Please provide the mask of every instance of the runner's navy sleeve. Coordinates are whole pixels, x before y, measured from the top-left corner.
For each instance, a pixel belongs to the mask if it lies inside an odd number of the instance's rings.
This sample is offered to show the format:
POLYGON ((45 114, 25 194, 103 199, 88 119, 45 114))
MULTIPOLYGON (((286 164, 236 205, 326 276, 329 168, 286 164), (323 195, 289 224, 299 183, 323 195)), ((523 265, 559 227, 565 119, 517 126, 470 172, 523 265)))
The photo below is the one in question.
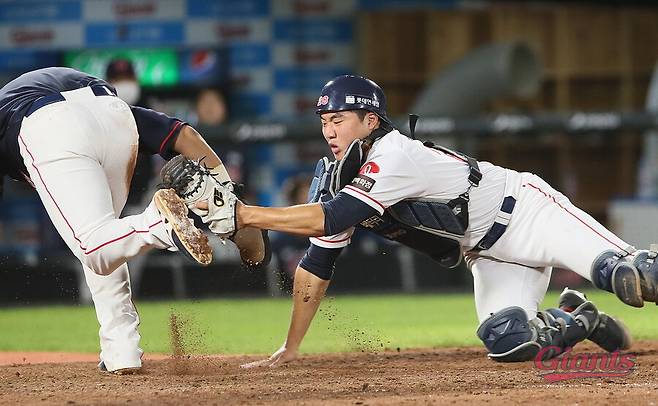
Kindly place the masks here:
POLYGON ((170 117, 163 113, 157 112, 153 110, 131 105, 131 109, 136 122, 139 135, 139 146, 140 150, 151 154, 158 154, 168 160, 179 154, 173 150, 173 144, 181 129, 186 123, 178 119, 170 117))
POLYGON ((344 192, 339 192, 334 198, 326 202, 322 202, 321 206, 324 212, 325 219, 324 224, 325 236, 338 234, 359 223, 375 215, 379 214, 375 209, 362 201, 344 192))
POLYGON ((300 261, 299 266, 323 280, 330 280, 333 274, 334 265, 337 258, 341 252, 343 248, 325 248, 310 244, 305 255, 300 261))

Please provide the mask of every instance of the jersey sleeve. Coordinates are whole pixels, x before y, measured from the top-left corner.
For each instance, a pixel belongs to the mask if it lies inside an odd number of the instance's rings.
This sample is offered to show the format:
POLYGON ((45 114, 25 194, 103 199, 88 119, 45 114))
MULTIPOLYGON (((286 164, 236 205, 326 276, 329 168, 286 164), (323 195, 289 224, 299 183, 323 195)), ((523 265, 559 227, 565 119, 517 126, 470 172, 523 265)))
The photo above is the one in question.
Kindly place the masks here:
POLYGON ((358 174, 342 191, 358 199, 372 207, 381 215, 385 209, 406 198, 420 196, 426 189, 426 180, 414 162, 404 151, 396 150, 385 152, 374 151, 373 155, 368 157, 368 161, 361 167, 358 174))
POLYGON ((181 129, 186 123, 180 120, 159 112, 149 109, 136 106, 130 106, 136 122, 139 135, 140 150, 152 154, 159 154, 165 159, 169 160, 178 154, 173 149, 173 144, 181 129))
POLYGON ((361 200, 341 191, 332 199, 320 203, 324 213, 324 231, 326 235, 331 235, 340 233, 349 228, 358 224, 362 221, 371 217, 376 214, 376 210, 361 200))
POLYGON ((354 231, 354 227, 351 227, 345 231, 335 235, 330 236, 316 237, 310 237, 309 239, 311 243, 317 246, 324 248, 342 248, 348 245, 351 241, 351 237, 354 231))

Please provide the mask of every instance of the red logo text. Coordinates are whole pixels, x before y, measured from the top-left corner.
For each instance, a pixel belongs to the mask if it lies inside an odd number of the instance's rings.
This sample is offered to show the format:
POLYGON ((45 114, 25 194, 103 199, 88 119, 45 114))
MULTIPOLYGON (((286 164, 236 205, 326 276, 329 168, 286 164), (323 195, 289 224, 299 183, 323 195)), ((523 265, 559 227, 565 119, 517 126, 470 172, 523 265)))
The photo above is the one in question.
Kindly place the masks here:
POLYGON ((550 346, 541 350, 537 355, 534 362, 536 368, 542 371, 541 377, 546 381, 552 383, 571 379, 586 378, 600 378, 621 377, 626 376, 634 371, 636 363, 636 354, 630 353, 622 353, 618 351, 609 353, 605 352, 599 353, 571 353, 572 348, 567 348, 560 356, 547 360, 542 359, 549 351, 559 351, 560 347, 550 346))

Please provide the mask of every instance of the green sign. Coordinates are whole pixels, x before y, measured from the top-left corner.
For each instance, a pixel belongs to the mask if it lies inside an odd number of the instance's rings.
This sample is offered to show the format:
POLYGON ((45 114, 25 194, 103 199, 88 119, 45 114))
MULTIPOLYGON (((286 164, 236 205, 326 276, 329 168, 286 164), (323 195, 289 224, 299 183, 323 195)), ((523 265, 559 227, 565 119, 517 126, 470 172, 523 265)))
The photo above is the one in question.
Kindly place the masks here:
POLYGON ((132 61, 140 84, 144 86, 168 86, 177 84, 179 80, 178 58, 176 52, 170 49, 111 49, 107 50, 83 50, 66 52, 64 56, 64 65, 85 72, 97 77, 104 78, 107 65, 112 59, 120 58, 132 61))

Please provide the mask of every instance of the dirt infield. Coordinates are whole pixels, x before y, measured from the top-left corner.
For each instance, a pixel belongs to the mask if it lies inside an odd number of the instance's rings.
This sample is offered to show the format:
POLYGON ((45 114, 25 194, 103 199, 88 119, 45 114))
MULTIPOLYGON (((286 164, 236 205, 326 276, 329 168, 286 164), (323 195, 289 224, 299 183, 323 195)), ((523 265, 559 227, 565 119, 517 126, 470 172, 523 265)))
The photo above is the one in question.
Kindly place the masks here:
MULTIPOLYGON (((508 404, 598 404, 621 403, 651 405, 658 390, 658 342, 640 342, 633 346, 630 358, 634 366, 626 376, 571 379, 557 383, 547 383, 541 375, 547 371, 538 369, 533 362, 502 364, 487 360, 483 348, 457 348, 304 356, 295 363, 275 369, 241 369, 238 364, 259 358, 251 356, 197 356, 156 360, 147 358, 142 372, 138 375, 118 376, 97 372, 94 361, 40 364, 21 362, 0 367, 0 404, 154 404, 186 405, 261 404, 394 405, 471 403, 508 404)), ((580 354, 598 352, 595 346, 586 344, 577 349, 580 354)))

